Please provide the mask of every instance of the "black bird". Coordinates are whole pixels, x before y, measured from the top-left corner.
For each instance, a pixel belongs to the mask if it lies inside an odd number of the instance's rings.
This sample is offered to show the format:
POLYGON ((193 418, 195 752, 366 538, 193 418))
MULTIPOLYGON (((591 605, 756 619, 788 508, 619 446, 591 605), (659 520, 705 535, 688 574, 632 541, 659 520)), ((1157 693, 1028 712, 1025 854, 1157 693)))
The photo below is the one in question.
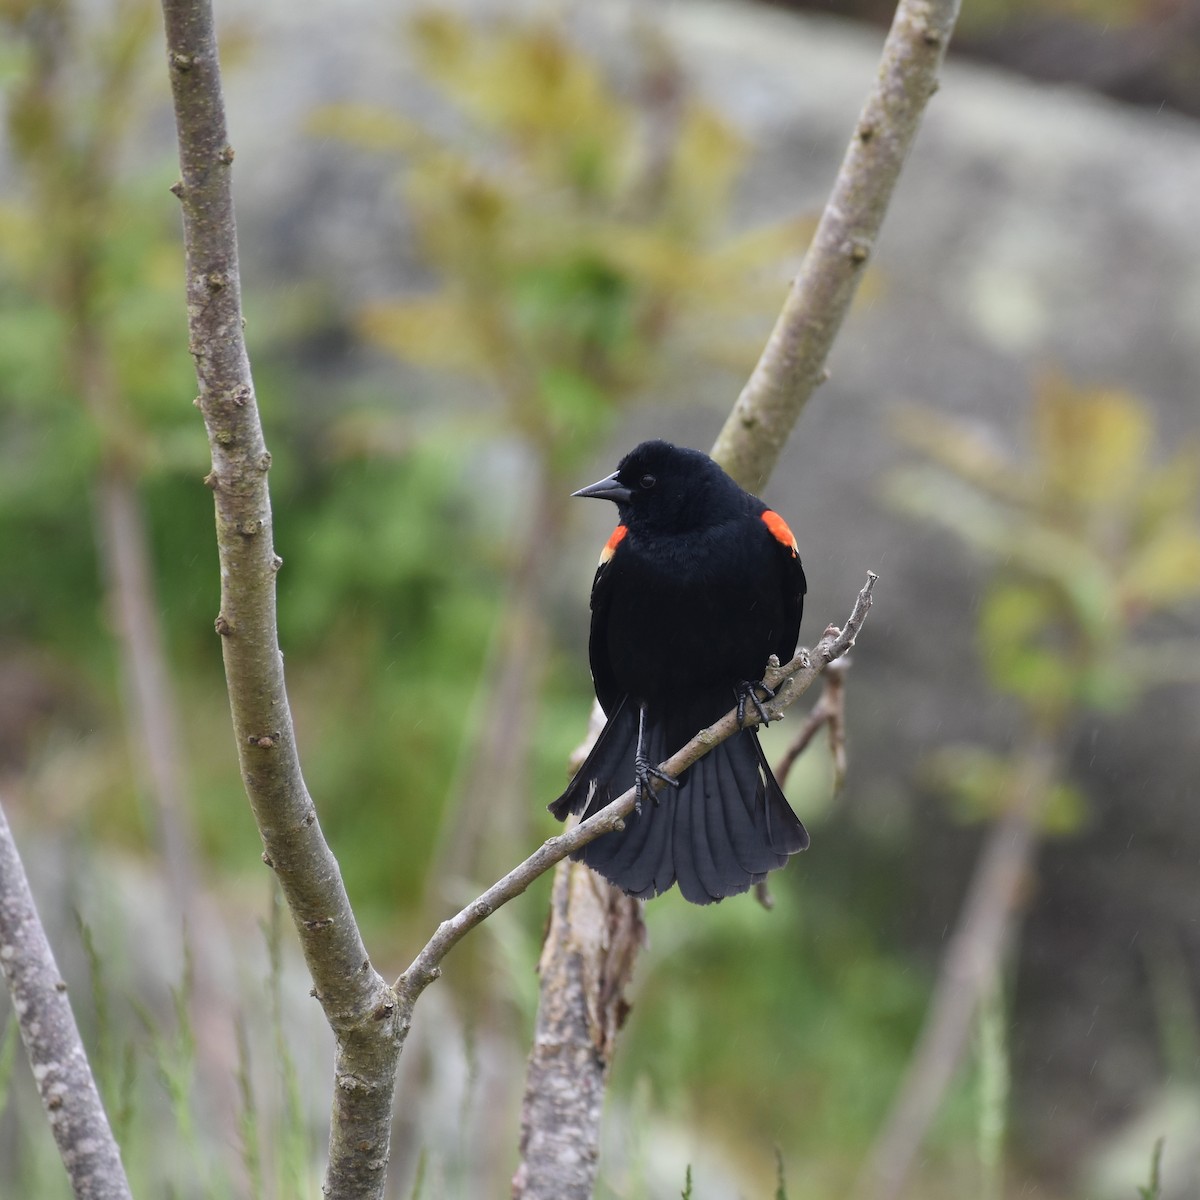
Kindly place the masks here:
POLYGON ((549 808, 560 821, 572 812, 587 816, 637 783, 640 803, 621 829, 594 840, 575 855, 628 894, 645 899, 664 892, 677 881, 686 900, 703 904, 744 892, 809 844, 808 833, 788 804, 761 750, 756 729, 743 729, 673 780, 660 775, 657 766, 736 704, 759 706, 769 693, 761 682, 770 654, 788 662, 796 648, 806 583, 793 536, 784 519, 742 488, 706 454, 657 440, 642 443, 621 460, 616 473, 573 494, 615 501, 620 520, 602 552, 592 587, 589 654, 596 695, 608 720, 595 746, 565 792, 549 808), (650 782, 656 775, 664 784, 655 792, 650 782))

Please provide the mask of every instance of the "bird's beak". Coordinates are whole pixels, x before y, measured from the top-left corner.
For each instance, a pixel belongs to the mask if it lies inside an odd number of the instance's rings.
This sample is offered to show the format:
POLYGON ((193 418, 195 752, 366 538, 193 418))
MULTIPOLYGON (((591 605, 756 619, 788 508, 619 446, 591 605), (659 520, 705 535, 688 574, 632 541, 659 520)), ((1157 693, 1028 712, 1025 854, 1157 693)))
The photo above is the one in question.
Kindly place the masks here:
POLYGON ((628 502, 632 496, 632 491, 619 481, 617 473, 616 473, 572 493, 573 497, 598 498, 611 500, 617 503, 628 502))

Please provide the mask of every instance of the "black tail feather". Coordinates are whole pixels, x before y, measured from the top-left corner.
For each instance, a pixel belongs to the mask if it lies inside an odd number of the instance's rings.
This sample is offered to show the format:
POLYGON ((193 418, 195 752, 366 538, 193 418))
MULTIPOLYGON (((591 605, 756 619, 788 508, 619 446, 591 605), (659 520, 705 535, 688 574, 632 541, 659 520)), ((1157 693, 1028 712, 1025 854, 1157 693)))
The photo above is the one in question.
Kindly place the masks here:
MULTIPOLYGON (((602 836, 574 855, 629 894, 646 899, 665 891, 677 880, 684 898, 700 905, 744 892, 809 844, 809 836, 776 782, 753 730, 746 730, 720 744, 681 776, 680 789, 664 788, 625 818, 625 828, 602 836)), ((639 708, 626 698, 613 713, 576 777, 549 809, 561 820, 569 813, 592 814, 633 785, 639 708)), ((645 754, 652 765, 665 761, 678 747, 670 744, 663 727, 647 720, 645 754)))
POLYGON ((708 760, 713 755, 708 755, 694 766, 693 802, 697 798, 701 801, 691 805, 692 827, 691 847, 693 863, 705 896, 696 902, 707 903, 710 899, 725 895, 723 873, 713 848, 719 847, 727 841, 720 805, 712 803, 714 777, 715 773, 708 760))
POLYGON ((723 795, 737 797, 739 802, 720 806, 733 855, 744 872, 753 877, 753 882, 760 882, 769 871, 783 865, 783 860, 771 850, 760 822, 755 818, 762 785, 756 759, 750 755, 713 755, 720 790, 723 795))
MULTIPOLYGON (((686 794, 681 794, 675 810, 671 840, 672 860, 675 878, 684 897, 693 903, 702 904, 711 902, 712 897, 700 880, 694 848, 693 826, 697 819, 702 819, 702 806, 696 803, 697 796, 693 778, 688 780, 689 784, 686 794)), ((620 880, 612 880, 620 886, 620 880)))
POLYGON ((777 853, 787 856, 807 849, 810 843, 810 837, 804 825, 795 814, 775 779, 759 743, 755 736, 754 748, 765 778, 766 792, 765 796, 766 830, 769 844, 777 853))
POLYGON ((586 759, 565 790, 548 808, 558 820, 565 820, 568 814, 588 815, 606 805, 621 792, 611 790, 627 777, 630 782, 620 789, 632 786, 637 733, 637 715, 634 707, 624 699, 604 726, 586 759))

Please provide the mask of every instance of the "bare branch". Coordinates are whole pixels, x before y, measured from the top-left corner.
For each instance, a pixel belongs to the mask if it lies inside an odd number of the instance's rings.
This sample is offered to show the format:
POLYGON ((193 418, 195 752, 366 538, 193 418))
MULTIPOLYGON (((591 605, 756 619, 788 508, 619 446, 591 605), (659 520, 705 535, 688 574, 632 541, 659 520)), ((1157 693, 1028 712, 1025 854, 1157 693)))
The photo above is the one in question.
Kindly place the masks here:
POLYGON ((894 187, 928 101, 937 87, 937 76, 957 18, 961 0, 900 0, 884 49, 876 82, 866 101, 810 247, 762 355, 715 443, 713 455, 742 485, 757 493, 765 485, 808 398, 827 375, 826 361, 875 244, 894 187))
POLYGON ((214 492, 221 580, 221 606, 217 619, 243 781, 264 845, 263 860, 278 874, 321 1005, 338 1039, 326 1196, 381 1197, 385 1188, 395 1070, 402 1034, 394 994, 370 963, 334 856, 325 840, 300 769, 277 637, 275 577, 281 563, 274 550, 267 475, 271 460, 264 443, 243 332, 237 245, 231 185, 233 150, 228 141, 212 9, 210 0, 163 0, 169 68, 178 131, 182 179, 173 189, 182 203, 190 348, 195 360, 200 392, 196 402, 204 417, 214 464, 206 482, 214 492))
POLYGON ((93 1077, 66 990, 40 920, 24 869, 3 810, 0 806, 0 965, 5 973, 25 1048, 53 1135, 76 1197, 80 1200, 130 1200, 131 1195, 117 1146, 93 1077))
POLYGON ((813 707, 796 737, 775 768, 776 780, 783 789, 793 766, 822 728, 828 728, 831 751, 834 763, 834 792, 839 792, 845 780, 846 768, 844 700, 845 693, 844 678, 849 665, 849 658, 843 658, 830 663, 824 672, 822 696, 813 707))
MULTIPOLYGON (((525 891, 546 870, 601 835, 623 827, 623 820, 634 808, 636 788, 632 787, 588 819, 543 843, 541 847, 453 917, 444 921, 404 974, 396 982, 395 989, 408 1005, 440 974, 440 963, 459 940, 503 904, 525 891)), ((764 680, 777 694, 764 706, 772 721, 809 689, 828 664, 841 657, 854 643, 872 604, 872 592, 878 576, 870 572, 844 628, 830 626, 813 650, 800 650, 788 664, 769 667, 764 680)), ((757 712, 748 711, 741 726, 734 707, 716 723, 700 732, 658 768, 671 776, 678 776, 716 746, 745 727, 761 723, 757 712)))

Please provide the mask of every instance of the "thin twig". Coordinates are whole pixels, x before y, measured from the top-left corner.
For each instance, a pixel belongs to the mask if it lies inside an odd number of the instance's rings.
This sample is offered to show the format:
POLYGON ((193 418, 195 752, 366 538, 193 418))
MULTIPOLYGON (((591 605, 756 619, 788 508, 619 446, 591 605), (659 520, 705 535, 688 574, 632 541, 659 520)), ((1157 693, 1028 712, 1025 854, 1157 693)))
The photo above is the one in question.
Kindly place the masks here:
POLYGON ((6 977, 25 1048, 59 1152, 77 1200, 130 1200, 131 1195, 118 1149, 94 1080, 67 993, 36 908, 25 872, 3 810, 0 806, 0 964, 6 977))
POLYGON ((799 732, 775 768, 776 778, 781 788, 785 786, 792 767, 822 728, 829 728, 830 746, 835 768, 834 791, 839 791, 844 781, 846 770, 844 705, 844 676, 850 660, 844 657, 829 664, 823 675, 823 688, 821 696, 810 712, 799 732))
MULTIPOLYGON (((445 920, 394 986, 398 994, 410 1005, 440 973, 440 963, 459 940, 503 904, 525 891, 546 870, 598 837, 621 827, 634 806, 637 788, 632 787, 588 819, 543 843, 540 848, 450 919, 445 920)), ((854 643, 872 604, 872 592, 878 576, 872 572, 857 596, 850 616, 842 629, 830 625, 814 649, 800 650, 788 664, 769 667, 764 680, 777 694, 763 706, 771 720, 775 720, 809 688, 828 665, 843 655, 854 643)), ((740 725, 735 707, 718 721, 700 732, 658 768, 666 774, 678 776, 716 746, 742 729, 762 722, 757 713, 748 711, 740 725)))
POLYGON ((906 155, 915 137, 924 108, 937 87, 937 76, 958 15, 961 0, 901 0, 886 41, 876 81, 867 99, 812 242, 761 357, 716 441, 712 455, 744 486, 757 493, 769 479, 795 423, 812 392, 827 377, 826 360, 864 272, 906 155))

